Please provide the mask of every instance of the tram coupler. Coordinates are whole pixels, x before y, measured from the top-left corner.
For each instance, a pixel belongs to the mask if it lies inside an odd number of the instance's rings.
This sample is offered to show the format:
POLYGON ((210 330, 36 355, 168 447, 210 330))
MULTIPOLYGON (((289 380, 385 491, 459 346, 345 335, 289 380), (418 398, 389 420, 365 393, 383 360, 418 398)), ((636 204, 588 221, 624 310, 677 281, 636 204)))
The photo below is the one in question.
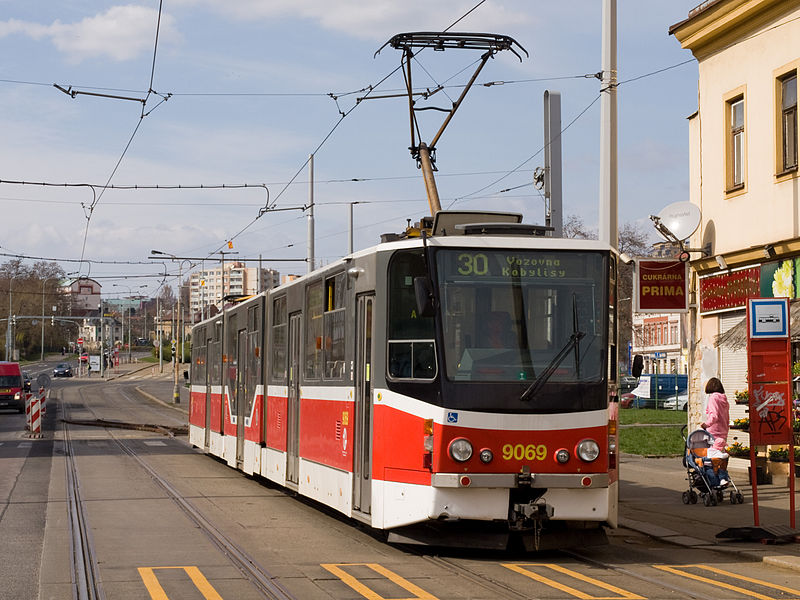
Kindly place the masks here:
POLYGON ((532 502, 524 504, 516 503, 512 505, 509 523, 510 527, 514 530, 523 530, 532 528, 535 523, 551 519, 554 514, 554 509, 551 505, 541 502, 532 502))

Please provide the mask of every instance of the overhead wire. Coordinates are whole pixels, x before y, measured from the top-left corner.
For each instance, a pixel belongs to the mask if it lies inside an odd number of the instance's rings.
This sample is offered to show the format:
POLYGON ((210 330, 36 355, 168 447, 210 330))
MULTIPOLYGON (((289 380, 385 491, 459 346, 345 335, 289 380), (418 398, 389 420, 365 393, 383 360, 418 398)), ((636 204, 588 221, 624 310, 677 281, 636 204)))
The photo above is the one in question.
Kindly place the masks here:
MULTIPOLYGON (((548 144, 545 144, 534 153, 517 166, 510 170, 504 175, 485 186, 475 191, 456 198, 448 205, 448 209, 458 202, 472 197, 492 187, 509 176, 519 171, 521 167, 525 165, 545 150, 548 144)), ((670 66, 656 70, 625 80, 615 83, 615 87, 641 80, 687 64, 696 60, 692 58, 670 66)), ((575 117, 558 133, 557 138, 561 136, 579 119, 601 98, 605 89, 601 89, 597 96, 575 117)), ((601 73, 590 76, 599 79, 601 73)), ((510 189, 515 189, 531 184, 524 184, 510 189)))

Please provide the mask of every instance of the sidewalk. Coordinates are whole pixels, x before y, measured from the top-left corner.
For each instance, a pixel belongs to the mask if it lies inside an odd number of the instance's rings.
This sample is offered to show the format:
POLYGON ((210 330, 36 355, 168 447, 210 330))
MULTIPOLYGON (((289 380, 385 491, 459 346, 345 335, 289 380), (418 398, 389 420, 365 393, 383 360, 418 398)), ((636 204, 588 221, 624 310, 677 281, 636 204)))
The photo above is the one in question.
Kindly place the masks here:
MULTIPOLYGON (((622 455, 620 469, 621 478, 619 511, 620 527, 631 529, 661 540, 683 546, 737 554, 752 560, 759 560, 800 571, 800 543, 767 543, 716 538, 717 534, 729 528, 745 528, 754 526, 754 515, 751 486, 746 471, 731 471, 731 478, 745 497, 745 504, 730 504, 727 492, 722 503, 707 507, 700 501, 696 504, 683 504, 681 494, 689 488, 681 458, 648 458, 631 455, 622 455)), ((776 484, 757 486, 760 528, 788 531, 790 522, 789 487, 778 485, 776 477, 776 484)), ((795 523, 800 536, 800 516, 795 523)), ((796 508, 800 508, 800 499, 796 495, 796 508)))

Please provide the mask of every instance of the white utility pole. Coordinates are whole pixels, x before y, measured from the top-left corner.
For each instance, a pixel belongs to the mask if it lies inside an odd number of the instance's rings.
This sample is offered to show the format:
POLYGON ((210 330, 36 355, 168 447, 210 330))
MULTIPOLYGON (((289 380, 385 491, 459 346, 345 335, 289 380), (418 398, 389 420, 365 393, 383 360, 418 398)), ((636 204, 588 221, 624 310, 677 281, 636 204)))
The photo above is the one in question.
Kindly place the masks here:
POLYGON ((617 0, 603 0, 602 7, 602 72, 601 95, 600 183, 599 198, 599 223, 598 236, 600 241, 608 243, 614 248, 618 248, 618 188, 617 163, 617 0))
POLYGON ((307 261, 307 272, 309 273, 313 271, 315 267, 314 224, 314 154, 309 156, 309 205, 307 221, 307 261))

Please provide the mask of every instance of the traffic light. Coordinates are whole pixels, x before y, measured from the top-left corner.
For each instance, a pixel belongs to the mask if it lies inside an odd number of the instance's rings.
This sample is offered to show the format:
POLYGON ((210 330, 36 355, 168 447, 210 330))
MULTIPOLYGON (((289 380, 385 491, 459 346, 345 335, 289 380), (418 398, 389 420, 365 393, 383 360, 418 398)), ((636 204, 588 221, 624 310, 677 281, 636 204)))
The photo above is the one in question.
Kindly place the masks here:
POLYGON ((55 321, 54 316, 51 316, 51 326, 54 326, 55 321))
POLYGON ((12 326, 16 326, 16 315, 12 315, 12 326))

